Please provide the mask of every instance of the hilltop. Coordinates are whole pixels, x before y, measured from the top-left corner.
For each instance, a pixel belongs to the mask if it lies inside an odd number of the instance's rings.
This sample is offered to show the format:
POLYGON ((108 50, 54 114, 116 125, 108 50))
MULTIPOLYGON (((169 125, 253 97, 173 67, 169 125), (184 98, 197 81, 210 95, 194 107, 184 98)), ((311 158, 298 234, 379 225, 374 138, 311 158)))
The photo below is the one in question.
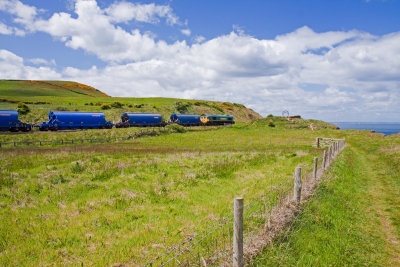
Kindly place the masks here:
POLYGON ((235 120, 239 122, 249 122, 253 120, 263 118, 260 114, 238 103, 199 100, 192 100, 173 98, 141 98, 119 97, 112 97, 93 87, 75 82, 61 81, 42 81, 2 80, 0 83, 0 109, 17 109, 18 103, 26 103, 32 112, 21 116, 21 120, 30 123, 37 123, 47 120, 49 110, 68 111, 100 111, 105 113, 107 120, 118 122, 122 112, 156 112, 162 114, 167 121, 171 113, 193 113, 200 114, 204 113, 213 114, 227 114, 235 116, 235 120))
POLYGON ((94 97, 99 96, 104 97, 108 97, 108 95, 90 86, 75 82, 65 81, 46 81, 24 80, 0 80, 0 96, 59 96, 63 97, 67 96, 89 96, 94 97))

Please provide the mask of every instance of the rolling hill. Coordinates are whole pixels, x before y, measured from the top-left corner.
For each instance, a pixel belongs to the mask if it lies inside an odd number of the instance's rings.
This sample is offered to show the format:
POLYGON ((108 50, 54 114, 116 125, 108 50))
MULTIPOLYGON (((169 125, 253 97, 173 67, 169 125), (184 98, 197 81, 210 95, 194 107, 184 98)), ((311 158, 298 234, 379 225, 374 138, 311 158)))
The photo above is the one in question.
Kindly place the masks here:
POLYGON ((170 114, 175 112, 182 113, 193 113, 200 114, 204 113, 213 114, 229 114, 235 116, 235 120, 239 122, 249 122, 255 119, 263 118, 262 116, 241 104, 235 103, 211 101, 199 100, 192 100, 173 98, 141 98, 119 97, 111 97, 97 89, 77 82, 58 81, 7 80, 0 80, 0 109, 17 109, 18 103, 26 103, 32 112, 21 116, 21 120, 30 123, 37 123, 47 120, 49 110, 68 111, 101 111, 105 113, 107 120, 118 122, 122 112, 156 112, 162 114, 165 119, 169 118, 170 114))

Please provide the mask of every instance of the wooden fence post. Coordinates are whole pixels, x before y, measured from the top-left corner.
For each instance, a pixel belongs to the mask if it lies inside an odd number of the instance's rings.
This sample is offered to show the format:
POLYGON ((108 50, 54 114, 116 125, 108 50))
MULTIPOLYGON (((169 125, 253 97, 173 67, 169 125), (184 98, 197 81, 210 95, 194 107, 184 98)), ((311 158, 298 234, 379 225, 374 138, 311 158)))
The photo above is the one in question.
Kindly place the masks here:
POLYGON ((319 148, 319 145, 320 141, 319 143, 320 138, 318 136, 316 139, 316 147, 319 148))
POLYGON ((326 168, 328 168, 330 164, 331 158, 331 146, 328 147, 327 157, 326 168))
POLYGON ((234 221, 233 242, 233 266, 236 267, 243 267, 244 265, 243 250, 243 198, 235 198, 234 201, 234 221))
POLYGON ((302 182, 301 181, 301 167, 296 167, 295 171, 294 180, 294 200, 298 203, 300 203, 301 199, 302 182))
POLYGON ((315 179, 317 179, 318 161, 318 157, 314 157, 314 162, 313 177, 315 179))
POLYGON ((322 165, 323 170, 326 170, 326 154, 327 154, 325 149, 323 153, 323 157, 322 160, 323 158, 322 165))

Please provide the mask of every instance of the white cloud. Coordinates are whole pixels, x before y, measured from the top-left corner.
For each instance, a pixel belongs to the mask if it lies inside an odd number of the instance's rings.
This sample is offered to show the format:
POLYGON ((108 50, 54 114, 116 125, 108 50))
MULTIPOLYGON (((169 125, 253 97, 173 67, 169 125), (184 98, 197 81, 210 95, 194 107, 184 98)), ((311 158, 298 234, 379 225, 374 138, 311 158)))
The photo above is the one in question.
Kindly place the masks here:
POLYGON ((9 35, 13 34, 13 32, 14 32, 12 28, 0 22, 0 34, 9 35))
POLYGON ((191 34, 191 30, 189 29, 183 29, 182 28, 181 33, 187 36, 190 36, 191 34))
POLYGON ((32 80, 37 79, 41 80, 52 79, 61 79, 62 76, 53 69, 48 67, 32 67, 24 65, 24 60, 20 57, 11 52, 6 50, 0 49, 0 73, 2 79, 25 79, 32 80))
POLYGON ((203 36, 199 35, 200 36, 196 36, 194 40, 196 43, 200 43, 206 40, 207 39, 203 36))
POLYGON ((38 12, 38 11, 35 7, 26 5, 21 2, 17 0, 0 0, 0 10, 6 12, 10 14, 15 15, 15 17, 14 21, 18 23, 24 24, 25 26, 29 26, 30 23, 32 23, 38 12))
POLYGON ((152 23, 158 23, 160 18, 165 18, 167 22, 171 25, 177 24, 179 20, 177 16, 173 12, 169 5, 165 5, 145 4, 136 4, 124 1, 115 3, 105 10, 105 13, 109 16, 111 21, 119 23, 134 20, 141 22, 152 23))
POLYGON ((53 59, 49 61, 45 59, 41 58, 33 58, 28 60, 29 62, 35 65, 56 65, 56 63, 54 59, 53 59))

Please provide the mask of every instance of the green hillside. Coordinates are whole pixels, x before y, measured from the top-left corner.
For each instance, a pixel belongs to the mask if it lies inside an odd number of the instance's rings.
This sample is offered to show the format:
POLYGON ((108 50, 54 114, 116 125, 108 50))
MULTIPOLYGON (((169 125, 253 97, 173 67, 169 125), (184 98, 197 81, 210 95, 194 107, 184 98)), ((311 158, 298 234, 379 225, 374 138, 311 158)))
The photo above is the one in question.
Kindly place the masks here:
POLYGON ((74 82, 54 81, 20 81, 4 80, 0 82, 0 109, 16 109, 19 103, 26 103, 31 111, 25 115, 20 116, 21 120, 28 123, 39 123, 47 120, 49 110, 68 111, 100 111, 105 113, 107 120, 115 122, 120 121, 121 112, 156 112, 162 114, 164 119, 168 119, 171 113, 193 113, 200 114, 204 113, 215 114, 229 114, 235 116, 235 120, 239 122, 249 122, 255 119, 262 118, 259 114, 241 104, 225 102, 208 101, 200 100, 189 100, 173 98, 141 98, 111 97, 95 88, 82 84, 74 82))
POLYGON ((108 95, 106 94, 90 86, 89 86, 75 82, 65 81, 44 81, 22 80, 0 80, 0 96, 60 96, 64 97, 77 96, 86 96, 95 97, 97 96, 104 97, 108 95))

